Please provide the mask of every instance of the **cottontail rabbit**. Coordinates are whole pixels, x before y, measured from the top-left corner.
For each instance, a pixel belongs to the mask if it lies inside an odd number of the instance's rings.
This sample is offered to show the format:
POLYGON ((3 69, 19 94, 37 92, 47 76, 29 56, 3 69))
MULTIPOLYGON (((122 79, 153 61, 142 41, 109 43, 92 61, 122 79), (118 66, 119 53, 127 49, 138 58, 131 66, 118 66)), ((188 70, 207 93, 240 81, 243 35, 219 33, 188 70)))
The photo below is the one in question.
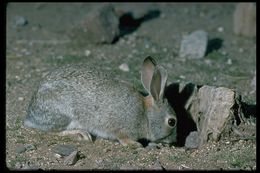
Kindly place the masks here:
POLYGON ((65 66, 54 71, 46 76, 45 80, 42 81, 37 91, 32 98, 28 108, 28 114, 24 122, 25 126, 38 129, 49 132, 54 131, 64 135, 71 134, 79 134, 84 138, 91 141, 93 136, 114 140, 118 140, 123 145, 143 146, 138 141, 142 139, 146 139, 151 142, 156 143, 162 142, 167 143, 175 142, 176 136, 176 115, 163 96, 167 78, 167 71, 161 66, 156 64, 155 60, 149 56, 143 62, 141 78, 144 87, 149 95, 145 96, 139 92, 131 85, 112 78, 107 74, 99 72, 93 68, 87 68, 81 65, 65 66))

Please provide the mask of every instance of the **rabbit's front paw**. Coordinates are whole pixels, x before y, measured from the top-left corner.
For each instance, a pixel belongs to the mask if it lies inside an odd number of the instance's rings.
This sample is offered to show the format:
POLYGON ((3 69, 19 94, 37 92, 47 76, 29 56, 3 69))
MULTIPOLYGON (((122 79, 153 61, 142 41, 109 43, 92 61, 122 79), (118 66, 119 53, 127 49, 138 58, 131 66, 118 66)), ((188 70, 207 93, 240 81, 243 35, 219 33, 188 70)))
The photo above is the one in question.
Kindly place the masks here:
POLYGON ((120 143, 124 146, 126 146, 132 149, 141 148, 143 148, 142 144, 138 142, 134 141, 130 139, 123 139, 125 140, 120 140, 120 143))
POLYGON ((128 146, 127 147, 135 149, 136 148, 143 148, 143 145, 140 143, 131 139, 126 135, 122 133, 121 132, 118 136, 118 139, 120 143, 124 146, 128 146))
POLYGON ((84 140, 88 141, 93 142, 91 135, 87 132, 80 130, 65 130, 67 131, 63 131, 58 134, 62 136, 72 135, 76 135, 78 138, 78 140, 84 140))

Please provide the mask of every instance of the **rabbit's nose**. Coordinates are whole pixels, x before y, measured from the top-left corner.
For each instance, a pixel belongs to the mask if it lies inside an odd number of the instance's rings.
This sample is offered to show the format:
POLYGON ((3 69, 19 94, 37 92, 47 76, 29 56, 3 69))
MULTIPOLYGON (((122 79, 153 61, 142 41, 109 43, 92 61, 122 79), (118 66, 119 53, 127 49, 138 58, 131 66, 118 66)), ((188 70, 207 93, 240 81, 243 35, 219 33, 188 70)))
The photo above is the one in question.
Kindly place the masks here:
POLYGON ((169 118, 168 121, 168 125, 172 127, 174 127, 176 123, 176 120, 173 118, 169 118))

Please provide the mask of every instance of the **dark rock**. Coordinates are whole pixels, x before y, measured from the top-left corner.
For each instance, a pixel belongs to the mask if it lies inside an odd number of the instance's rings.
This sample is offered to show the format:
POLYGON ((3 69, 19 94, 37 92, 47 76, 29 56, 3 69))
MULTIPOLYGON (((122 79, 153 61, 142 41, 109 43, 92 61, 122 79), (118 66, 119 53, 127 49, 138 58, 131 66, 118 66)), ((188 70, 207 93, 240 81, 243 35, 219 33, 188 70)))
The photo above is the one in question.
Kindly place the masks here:
POLYGON ((73 152, 78 150, 72 145, 58 145, 56 146, 52 149, 53 151, 54 152, 62 156, 68 156, 73 152))
POLYGON ((32 144, 25 144, 24 147, 25 147, 27 151, 32 150, 36 150, 36 147, 32 144))
POLYGON ((22 153, 26 151, 26 149, 23 145, 19 145, 21 146, 16 147, 15 152, 18 153, 22 153))

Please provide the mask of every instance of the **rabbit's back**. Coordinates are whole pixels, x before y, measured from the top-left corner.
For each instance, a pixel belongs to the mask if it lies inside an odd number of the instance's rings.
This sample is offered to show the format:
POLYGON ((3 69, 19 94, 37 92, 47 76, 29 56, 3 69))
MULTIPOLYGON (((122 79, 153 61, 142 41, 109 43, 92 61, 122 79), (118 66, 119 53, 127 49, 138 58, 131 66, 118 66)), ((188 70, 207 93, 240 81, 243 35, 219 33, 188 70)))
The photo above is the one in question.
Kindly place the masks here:
POLYGON ((128 84, 120 82, 107 73, 103 73, 93 68, 80 65, 75 65, 73 66, 66 66, 58 69, 50 73, 41 83, 38 89, 32 99, 28 109, 28 115, 25 124, 28 126, 40 129, 46 131, 56 130, 59 131, 70 129, 82 129, 95 134, 104 133, 104 136, 114 137, 107 135, 116 131, 121 130, 129 132, 131 136, 138 138, 143 136, 135 129, 141 129, 145 133, 146 129, 142 129, 147 120, 145 118, 142 97, 133 87, 128 84))

